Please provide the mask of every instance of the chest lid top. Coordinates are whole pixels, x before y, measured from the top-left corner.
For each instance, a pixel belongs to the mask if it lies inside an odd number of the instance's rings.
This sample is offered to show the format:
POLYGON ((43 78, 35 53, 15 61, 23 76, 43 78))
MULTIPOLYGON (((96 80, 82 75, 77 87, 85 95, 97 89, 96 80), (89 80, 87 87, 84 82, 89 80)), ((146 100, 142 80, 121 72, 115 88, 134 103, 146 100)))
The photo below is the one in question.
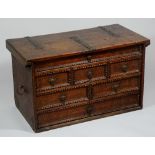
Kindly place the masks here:
POLYGON ((82 53, 93 52, 97 50, 102 50, 102 51, 115 48, 125 47, 130 45, 139 44, 143 44, 146 46, 150 44, 150 40, 120 25, 117 24, 113 24, 115 25, 103 26, 94 28, 75 31, 52 34, 39 36, 29 37, 14 39, 9 39, 6 41, 6 45, 13 55, 19 59, 25 65, 27 65, 32 62, 46 60, 54 58, 62 57, 81 54, 82 53))

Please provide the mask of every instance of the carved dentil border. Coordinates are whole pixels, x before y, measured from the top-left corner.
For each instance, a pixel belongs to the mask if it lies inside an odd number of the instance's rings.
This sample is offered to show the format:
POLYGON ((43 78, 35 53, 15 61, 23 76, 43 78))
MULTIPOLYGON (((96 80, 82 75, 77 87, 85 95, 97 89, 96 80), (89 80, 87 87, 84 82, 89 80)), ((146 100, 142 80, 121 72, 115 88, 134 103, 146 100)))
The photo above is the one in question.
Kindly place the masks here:
MULTIPOLYGON (((66 67, 64 68, 77 65, 85 64, 89 61, 85 60, 84 61, 76 62, 74 62, 70 63, 57 66, 51 66, 39 68, 35 69, 36 73, 47 71, 59 68, 63 68, 66 67)), ((141 46, 135 46, 137 47, 132 47, 130 48, 130 52, 134 53, 141 52, 141 46)), ((100 61, 101 58, 97 58, 99 59, 93 59, 90 61, 95 62, 100 61)), ((125 50, 123 54, 117 54, 122 56, 123 55, 127 55, 125 52, 125 50)), ((104 57, 103 59, 110 58, 108 57, 104 57)), ((118 51, 119 53, 119 48, 116 52, 118 51)), ((110 57, 112 57, 111 55, 110 57)))
MULTIPOLYGON (((37 89, 37 94, 35 95, 39 96, 53 94, 59 92, 63 92, 68 90, 75 89, 79 88, 86 87, 90 84, 90 81, 88 80, 82 83, 77 84, 72 86, 73 85, 64 86, 60 86, 58 87, 53 89, 49 88, 37 89)), ((107 79, 104 78, 106 77, 102 77, 94 79, 91 81, 91 85, 95 85, 103 83, 108 83, 124 79, 128 79, 136 76, 140 76, 141 73, 138 70, 137 72, 133 71, 134 72, 128 72, 128 73, 124 75, 123 73, 122 75, 120 74, 116 75, 111 78, 107 79)))

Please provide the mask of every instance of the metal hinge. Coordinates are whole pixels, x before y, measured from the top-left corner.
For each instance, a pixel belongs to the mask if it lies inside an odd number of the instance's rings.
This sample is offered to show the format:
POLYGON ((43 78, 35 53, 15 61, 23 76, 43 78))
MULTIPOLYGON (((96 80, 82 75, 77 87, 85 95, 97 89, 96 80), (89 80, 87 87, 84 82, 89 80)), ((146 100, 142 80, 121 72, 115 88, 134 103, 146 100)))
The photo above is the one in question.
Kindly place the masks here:
POLYGON ((107 33, 112 36, 116 37, 120 37, 120 35, 113 32, 105 27, 100 26, 97 28, 99 28, 103 31, 107 33))
POLYGON ((95 49, 82 39, 78 36, 73 36, 69 38, 80 44, 89 50, 92 50, 90 51, 94 50, 95 50, 95 49))
POLYGON ((35 40, 30 37, 25 37, 25 39, 27 39, 34 47, 38 49, 42 49, 42 46, 35 40))

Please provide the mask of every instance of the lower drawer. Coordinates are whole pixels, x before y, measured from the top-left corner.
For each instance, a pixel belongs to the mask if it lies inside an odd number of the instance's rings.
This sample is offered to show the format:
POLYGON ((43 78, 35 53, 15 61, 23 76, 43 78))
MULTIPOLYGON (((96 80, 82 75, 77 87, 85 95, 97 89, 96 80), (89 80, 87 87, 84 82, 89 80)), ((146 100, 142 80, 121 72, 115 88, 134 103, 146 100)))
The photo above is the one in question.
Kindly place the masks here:
POLYGON ((95 103, 82 105, 77 107, 71 107, 66 109, 56 110, 51 111, 53 110, 45 111, 41 113, 38 113, 38 128, 41 128, 46 127, 63 123, 67 123, 75 120, 79 120, 79 121, 84 118, 95 116, 103 114, 111 113, 112 112, 121 110, 125 110, 129 108, 139 107, 139 95, 135 94, 137 95, 130 95, 122 97, 120 97, 116 99, 112 99, 106 100, 101 102, 101 101, 95 103))

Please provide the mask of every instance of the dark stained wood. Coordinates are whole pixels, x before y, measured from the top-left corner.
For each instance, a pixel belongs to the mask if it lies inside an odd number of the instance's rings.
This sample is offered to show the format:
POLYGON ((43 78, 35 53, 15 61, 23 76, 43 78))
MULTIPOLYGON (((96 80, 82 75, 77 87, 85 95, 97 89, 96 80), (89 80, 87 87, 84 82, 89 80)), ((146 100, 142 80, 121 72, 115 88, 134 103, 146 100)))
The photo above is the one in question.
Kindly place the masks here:
POLYGON ((145 47, 150 43, 149 39, 127 29, 120 25, 115 24, 115 25, 106 26, 83 30, 62 33, 32 37, 27 37, 19 39, 10 39, 6 41, 7 48, 11 51, 13 68, 14 86, 15 102, 17 107, 35 132, 38 132, 64 126, 112 115, 135 110, 141 109, 143 105, 144 68, 145 56, 145 47))

